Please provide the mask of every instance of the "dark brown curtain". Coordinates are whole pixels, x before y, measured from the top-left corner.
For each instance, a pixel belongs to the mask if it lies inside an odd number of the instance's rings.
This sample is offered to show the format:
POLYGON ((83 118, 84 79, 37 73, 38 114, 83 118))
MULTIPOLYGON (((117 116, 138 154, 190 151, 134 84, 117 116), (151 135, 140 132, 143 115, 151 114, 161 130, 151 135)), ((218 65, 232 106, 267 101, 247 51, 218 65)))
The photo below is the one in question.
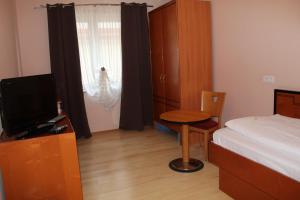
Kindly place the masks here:
POLYGON ((128 130, 143 130, 145 125, 151 125, 153 120, 152 90, 150 56, 149 33, 147 8, 147 4, 137 4, 133 3, 129 4, 123 3, 121 5, 122 53, 122 86, 121 105, 120 124, 120 128, 128 130))
POLYGON ((82 85, 79 53, 77 33, 74 4, 57 4, 56 5, 47 5, 49 37, 50 54, 51 66, 51 70, 54 76, 56 83, 58 95, 62 102, 63 111, 67 114, 71 121, 77 138, 84 137, 90 137, 91 135, 87 119, 84 101, 82 85))

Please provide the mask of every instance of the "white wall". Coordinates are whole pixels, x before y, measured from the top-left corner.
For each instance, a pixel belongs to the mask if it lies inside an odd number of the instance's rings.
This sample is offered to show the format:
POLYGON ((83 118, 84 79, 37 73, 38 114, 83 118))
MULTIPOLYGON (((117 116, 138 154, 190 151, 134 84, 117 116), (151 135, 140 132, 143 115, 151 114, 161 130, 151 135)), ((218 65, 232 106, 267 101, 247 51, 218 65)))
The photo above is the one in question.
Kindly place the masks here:
MULTIPOLYGON (((18 67, 16 47, 15 33, 15 19, 14 2, 10 0, 0 0, 0 34, 1 32, 0 39, 0 80, 6 78, 14 77, 18 76, 18 67)), ((2 132, 2 128, 1 121, 0 119, 0 133, 2 132)))
MULTIPOLYGON (((63 0, 16 0, 16 10, 17 18, 18 36, 20 43, 21 66, 23 74, 21 75, 30 75, 46 73, 50 73, 50 60, 49 56, 48 33, 47 16, 46 9, 32 9, 36 6, 43 5, 47 3, 51 4, 58 3, 67 3, 71 2, 80 3, 119 3, 122 1, 116 0, 75 0, 71 1, 63 0)), ((85 95, 86 108, 90 127, 92 132, 109 130, 118 128, 118 123, 112 123, 119 118, 118 114, 120 107, 119 103, 112 111, 105 111, 101 105, 92 101, 85 95)), ((156 0, 148 0, 147 3, 156 6, 168 1, 169 0, 164 0, 160 1, 156 0)), ((135 0, 135 2, 146 2, 143 0, 135 0)), ((132 2, 131 0, 124 2, 132 2)))
POLYGON ((300 0, 253 0, 249 1, 233 0, 212 0, 213 16, 213 38, 214 86, 215 90, 227 92, 224 113, 224 121, 238 117, 250 115, 268 115, 273 113, 273 88, 282 88, 300 91, 300 0), (269 84, 262 82, 263 75, 274 75, 276 80, 275 84, 269 84))
POLYGON ((12 77, 14 77, 18 75, 18 67, 16 47, 15 34, 15 18, 14 5, 13 1, 9 0, 0 0, 0 34, 1 32, 0 39, 0 79, 12 77))

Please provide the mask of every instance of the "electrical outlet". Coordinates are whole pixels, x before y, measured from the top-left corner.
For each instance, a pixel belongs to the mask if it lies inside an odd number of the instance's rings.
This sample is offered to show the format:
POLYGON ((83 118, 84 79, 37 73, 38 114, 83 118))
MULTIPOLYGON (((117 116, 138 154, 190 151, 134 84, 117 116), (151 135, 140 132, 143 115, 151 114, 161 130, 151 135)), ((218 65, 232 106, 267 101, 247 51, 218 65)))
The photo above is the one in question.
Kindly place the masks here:
POLYGON ((263 78, 263 82, 268 83, 274 83, 275 81, 275 77, 272 75, 264 75, 263 78))

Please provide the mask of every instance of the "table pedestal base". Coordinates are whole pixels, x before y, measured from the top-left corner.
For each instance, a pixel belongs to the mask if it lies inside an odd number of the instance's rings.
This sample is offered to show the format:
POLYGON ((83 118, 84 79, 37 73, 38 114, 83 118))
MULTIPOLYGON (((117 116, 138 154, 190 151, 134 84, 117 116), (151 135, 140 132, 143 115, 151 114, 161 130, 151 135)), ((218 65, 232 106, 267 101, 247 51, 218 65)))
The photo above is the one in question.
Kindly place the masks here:
POLYGON ((174 170, 180 172, 186 172, 184 173, 194 172, 199 170, 203 168, 204 165, 202 161, 195 159, 191 158, 190 157, 189 162, 185 163, 182 158, 178 158, 178 159, 173 160, 169 163, 169 167, 174 170))

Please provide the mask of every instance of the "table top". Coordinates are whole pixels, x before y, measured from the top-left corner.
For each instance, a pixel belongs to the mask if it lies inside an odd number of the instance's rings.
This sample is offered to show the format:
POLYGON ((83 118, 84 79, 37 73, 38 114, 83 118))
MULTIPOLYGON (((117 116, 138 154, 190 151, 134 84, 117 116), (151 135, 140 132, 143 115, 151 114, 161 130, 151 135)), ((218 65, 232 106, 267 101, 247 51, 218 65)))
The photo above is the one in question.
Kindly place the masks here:
POLYGON ((163 113, 160 116, 161 119, 167 121, 171 122, 184 123, 188 123, 202 121, 207 119, 211 116, 207 113, 199 111, 178 110, 173 110, 175 111, 171 111, 163 113))

